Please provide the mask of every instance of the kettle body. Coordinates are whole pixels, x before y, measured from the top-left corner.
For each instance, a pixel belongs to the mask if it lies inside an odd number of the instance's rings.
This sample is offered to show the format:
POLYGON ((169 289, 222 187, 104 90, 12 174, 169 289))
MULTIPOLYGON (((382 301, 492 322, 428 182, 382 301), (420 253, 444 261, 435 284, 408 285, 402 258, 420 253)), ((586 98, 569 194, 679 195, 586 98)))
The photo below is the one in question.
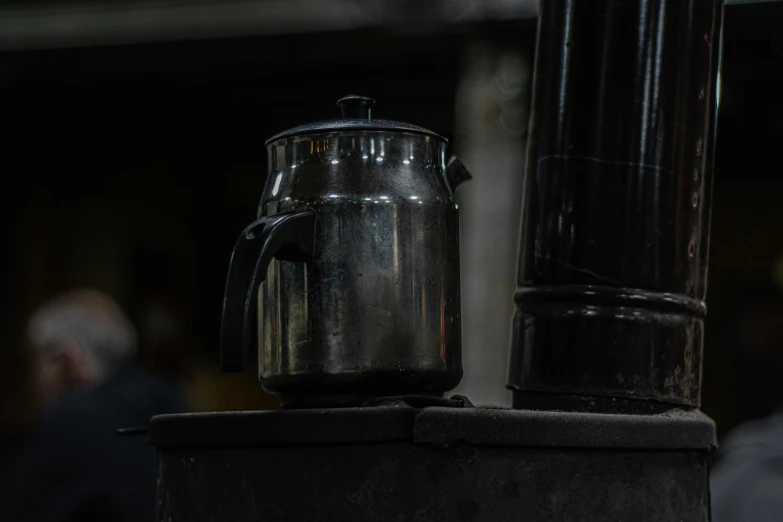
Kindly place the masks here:
MULTIPOLYGON (((455 186, 469 177, 459 160, 446 161, 447 140, 433 134, 380 126, 376 128, 317 128, 305 133, 286 133, 267 142, 269 175, 259 204, 258 219, 270 231, 269 220, 287 219, 295 224, 290 232, 279 226, 280 250, 284 251, 286 242, 300 245, 299 254, 281 254, 255 270, 267 270, 247 288, 251 300, 256 299, 257 319, 245 310, 245 321, 256 322, 259 377, 265 389, 280 396, 285 407, 302 407, 357 404, 371 397, 412 394, 439 395, 455 387, 462 377, 458 207, 454 198, 455 186)), ((257 259, 260 253, 253 246, 244 254, 257 259)), ((245 233, 238 243, 255 240, 255 234, 249 241, 245 233)), ((227 348, 224 316, 224 354, 227 348)), ((245 325, 248 335, 254 326, 245 325)))

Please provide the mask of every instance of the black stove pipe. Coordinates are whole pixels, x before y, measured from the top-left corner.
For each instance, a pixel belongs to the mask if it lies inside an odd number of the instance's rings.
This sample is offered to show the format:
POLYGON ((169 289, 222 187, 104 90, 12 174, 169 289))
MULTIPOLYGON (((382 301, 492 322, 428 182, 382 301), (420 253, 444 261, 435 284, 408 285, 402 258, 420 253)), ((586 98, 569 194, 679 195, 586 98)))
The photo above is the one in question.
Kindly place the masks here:
POLYGON ((645 412, 668 408, 672 405, 699 406, 715 123, 723 1, 714 0, 542 0, 540 12, 526 178, 524 182, 523 213, 509 381, 517 408, 645 412))

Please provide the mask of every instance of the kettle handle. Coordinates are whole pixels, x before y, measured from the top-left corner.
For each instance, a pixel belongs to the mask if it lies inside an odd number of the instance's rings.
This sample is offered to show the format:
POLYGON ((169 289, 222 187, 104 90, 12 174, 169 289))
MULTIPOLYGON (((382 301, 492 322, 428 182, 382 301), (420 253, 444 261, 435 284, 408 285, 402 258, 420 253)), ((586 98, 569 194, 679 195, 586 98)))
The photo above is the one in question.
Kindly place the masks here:
POLYGON ((305 262, 312 258, 313 251, 315 216, 311 210, 285 213, 260 218, 249 225, 238 238, 231 258, 224 297, 221 334, 221 367, 224 372, 240 372, 245 370, 254 347, 257 329, 252 327, 256 320, 258 304, 257 299, 258 288, 265 280, 268 268, 273 258, 295 262, 305 262))

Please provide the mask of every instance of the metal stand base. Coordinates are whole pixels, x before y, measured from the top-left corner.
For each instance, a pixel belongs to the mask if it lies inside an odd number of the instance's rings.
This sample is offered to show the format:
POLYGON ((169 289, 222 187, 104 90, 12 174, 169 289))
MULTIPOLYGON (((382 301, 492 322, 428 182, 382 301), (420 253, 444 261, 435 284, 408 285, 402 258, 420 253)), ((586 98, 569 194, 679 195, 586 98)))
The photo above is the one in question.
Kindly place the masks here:
POLYGON ((709 517, 708 467, 710 450, 715 444, 714 423, 700 412, 671 411, 656 415, 566 413, 462 407, 413 407, 397 402, 372 407, 262 412, 169 415, 153 418, 150 430, 151 441, 159 447, 159 521, 261 520, 285 521, 320 520, 399 521, 403 520, 548 521, 707 521, 709 517))

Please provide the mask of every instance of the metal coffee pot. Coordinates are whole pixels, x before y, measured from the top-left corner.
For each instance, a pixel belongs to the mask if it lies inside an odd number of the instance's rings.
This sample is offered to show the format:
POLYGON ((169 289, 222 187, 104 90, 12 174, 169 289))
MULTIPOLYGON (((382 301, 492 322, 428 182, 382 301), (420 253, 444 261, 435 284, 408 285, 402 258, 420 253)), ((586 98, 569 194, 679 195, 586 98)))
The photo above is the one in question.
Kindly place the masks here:
POLYGON ((299 407, 356 404, 371 397, 408 394, 439 395, 455 387, 462 378, 458 212, 453 190, 471 177, 456 157, 446 162, 447 140, 428 130, 411 124, 371 119, 372 98, 349 96, 337 101, 344 119, 309 124, 284 131, 266 142, 269 172, 256 220, 241 233, 232 255, 224 301, 221 348, 223 371, 244 371, 251 353, 258 351, 260 379, 265 389, 278 395, 285 407, 299 407))

